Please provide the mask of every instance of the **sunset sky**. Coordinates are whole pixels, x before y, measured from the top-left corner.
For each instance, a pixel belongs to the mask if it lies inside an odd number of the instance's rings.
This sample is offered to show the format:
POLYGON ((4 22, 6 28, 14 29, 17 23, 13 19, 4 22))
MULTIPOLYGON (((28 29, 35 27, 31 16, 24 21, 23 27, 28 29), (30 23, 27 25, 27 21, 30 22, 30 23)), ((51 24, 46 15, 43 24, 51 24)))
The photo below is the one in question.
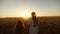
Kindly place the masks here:
POLYGON ((37 13, 35 14, 38 16, 60 16, 60 8, 59 10, 60 6, 60 1, 58 0, 0 0, 0 17, 22 17, 26 16, 26 17, 31 15, 31 11, 32 13, 33 11, 37 13))

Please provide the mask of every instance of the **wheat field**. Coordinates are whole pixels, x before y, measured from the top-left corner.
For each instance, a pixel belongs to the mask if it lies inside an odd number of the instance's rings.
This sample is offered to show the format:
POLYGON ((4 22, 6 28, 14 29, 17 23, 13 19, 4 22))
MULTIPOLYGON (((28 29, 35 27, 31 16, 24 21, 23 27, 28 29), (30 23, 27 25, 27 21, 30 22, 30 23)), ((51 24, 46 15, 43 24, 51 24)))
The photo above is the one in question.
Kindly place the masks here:
MULTIPOLYGON (((38 34, 60 34, 60 17, 38 17, 39 26, 39 30, 38 34)), ((28 30, 28 26, 27 28, 26 24, 28 20, 24 20, 23 18, 0 18, 0 34, 15 34, 15 29, 16 25, 18 22, 18 20, 21 20, 23 22, 25 29, 25 31, 28 30)), ((23 33, 26 34, 28 34, 28 32, 23 33)))

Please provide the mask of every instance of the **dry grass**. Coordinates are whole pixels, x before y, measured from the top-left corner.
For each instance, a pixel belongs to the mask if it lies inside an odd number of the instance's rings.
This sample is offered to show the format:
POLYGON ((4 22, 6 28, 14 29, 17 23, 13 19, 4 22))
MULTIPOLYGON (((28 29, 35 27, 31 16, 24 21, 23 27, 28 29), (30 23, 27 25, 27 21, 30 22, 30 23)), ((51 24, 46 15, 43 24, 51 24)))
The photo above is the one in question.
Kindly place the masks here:
MULTIPOLYGON (((38 17, 39 27, 39 34, 60 34, 60 17, 38 17)), ((15 34, 15 28, 18 21, 18 20, 22 20, 24 22, 26 29, 27 29, 25 21, 26 22, 29 20, 26 21, 20 18, 0 18, 0 34, 4 34, 2 33, 6 34, 4 33, 9 34, 15 34)))

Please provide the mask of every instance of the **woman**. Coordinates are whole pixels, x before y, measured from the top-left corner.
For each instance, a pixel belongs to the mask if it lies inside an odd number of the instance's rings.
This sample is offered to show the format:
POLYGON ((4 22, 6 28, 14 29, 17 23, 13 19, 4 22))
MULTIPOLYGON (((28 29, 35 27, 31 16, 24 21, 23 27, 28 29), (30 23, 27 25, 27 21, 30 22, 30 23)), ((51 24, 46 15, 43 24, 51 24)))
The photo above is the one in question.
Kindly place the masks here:
POLYGON ((24 32, 24 27, 22 21, 19 20, 16 26, 16 34, 23 34, 24 32))
POLYGON ((32 19, 29 20, 27 24, 29 25, 29 34, 38 34, 38 21, 36 17, 35 12, 32 12, 31 16, 32 14, 32 19))

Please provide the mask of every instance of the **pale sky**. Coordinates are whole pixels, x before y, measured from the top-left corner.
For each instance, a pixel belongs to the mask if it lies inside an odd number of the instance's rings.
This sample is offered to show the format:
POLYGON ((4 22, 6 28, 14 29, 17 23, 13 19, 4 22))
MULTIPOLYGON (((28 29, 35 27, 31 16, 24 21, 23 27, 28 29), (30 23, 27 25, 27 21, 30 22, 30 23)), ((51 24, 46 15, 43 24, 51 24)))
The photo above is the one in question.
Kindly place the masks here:
POLYGON ((25 16, 26 13, 26 16, 30 16, 31 14, 31 12, 35 11, 38 17, 39 16, 60 16, 60 8, 59 10, 60 6, 60 0, 0 0, 0 17, 18 17, 25 16))

